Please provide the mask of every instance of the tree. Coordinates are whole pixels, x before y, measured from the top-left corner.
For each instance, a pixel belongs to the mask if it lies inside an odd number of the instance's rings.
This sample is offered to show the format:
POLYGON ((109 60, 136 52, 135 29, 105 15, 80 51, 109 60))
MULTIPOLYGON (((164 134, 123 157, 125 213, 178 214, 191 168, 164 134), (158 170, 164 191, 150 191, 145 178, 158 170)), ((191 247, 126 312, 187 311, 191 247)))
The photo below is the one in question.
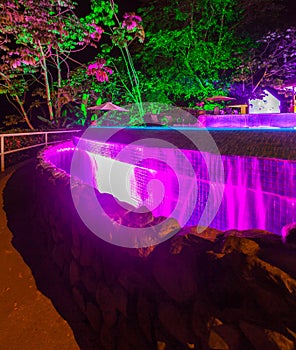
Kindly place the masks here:
POLYGON ((279 31, 270 32, 263 36, 257 43, 257 47, 249 51, 249 53, 242 58, 243 63, 238 66, 232 79, 233 83, 232 89, 237 96, 244 96, 249 98, 261 96, 265 87, 279 87, 286 81, 291 80, 296 78, 296 27, 293 28, 289 28, 283 31, 279 31))
POLYGON ((38 1, 32 0, 13 0, 0 4, 0 20, 1 36, 0 49, 2 54, 0 65, 2 73, 0 76, 1 92, 9 95, 28 124, 33 129, 24 105, 23 93, 34 90, 34 94, 41 99, 39 105, 46 101, 49 123, 59 127, 66 124, 62 116, 62 107, 72 99, 65 81, 69 82, 71 67, 79 63, 72 58, 71 54, 84 49, 89 45, 95 46, 100 39, 100 35, 91 27, 81 23, 79 19, 74 12, 75 7, 71 0, 42 0, 38 1))
MULTIPOLYGON (((138 104, 140 111, 140 116, 143 115, 139 82, 128 47, 131 42, 136 38, 143 42, 144 31, 140 24, 141 18, 132 13, 125 15, 121 23, 117 16, 117 7, 112 0, 106 1, 92 0, 91 13, 84 18, 79 18, 74 14, 75 6, 71 0, 27 0, 13 0, 9 2, 0 4, 0 26, 2 33, 2 40, 0 44, 2 54, 0 65, 5 66, 7 73, 5 77, 0 75, 0 82, 3 88, 0 92, 10 95, 18 105, 20 111, 29 125, 30 121, 22 96, 23 90, 13 90, 14 85, 8 78, 12 73, 24 82, 24 89, 30 91, 30 97, 34 97, 34 104, 29 108, 36 107, 40 111, 42 106, 46 104, 47 110, 45 115, 38 117, 50 125, 60 127, 65 125, 68 119, 65 109, 66 107, 73 108, 77 101, 73 101, 79 97, 84 106, 81 111, 86 119, 86 110, 85 103, 89 100, 87 91, 77 90, 77 80, 85 81, 88 76, 94 86, 93 76, 102 84, 101 90, 107 86, 103 84, 109 81, 110 74, 115 77, 116 85, 119 81, 131 99, 138 104), (90 65, 83 65, 74 58, 73 54, 81 51, 90 46, 97 48, 103 34, 111 39, 111 45, 104 41, 100 53, 90 65), (121 53, 126 71, 126 75, 119 71, 119 67, 110 53, 114 47, 121 53), (82 67, 76 70, 75 75, 70 73, 76 67, 82 67), (27 83, 33 78, 33 84, 27 83), (70 82, 74 76, 76 81, 70 82), (107 65, 112 63, 112 68, 107 65)), ((96 91, 101 89, 96 85, 96 91)))
MULTIPOLYGON (((124 77, 126 80, 126 76, 122 77, 123 76, 116 71, 112 73, 112 79, 108 79, 108 81, 102 81, 98 82, 96 75, 87 75, 88 65, 78 67, 70 72, 70 82, 65 81, 66 86, 71 89, 72 100, 67 106, 70 115, 68 118, 72 124, 87 125, 91 122, 91 118, 96 118, 96 114, 91 115, 91 113, 87 111, 88 106, 92 106, 96 104, 100 104, 105 101, 111 101, 116 104, 126 104, 131 102, 130 97, 120 82, 124 77)), ((114 64, 107 61, 108 66, 114 64)))
POLYGON ((12 104, 19 114, 19 115, 27 124, 30 129, 34 129, 31 123, 26 107, 26 92, 28 89, 29 81, 25 79, 26 72, 25 71, 25 67, 19 68, 10 67, 8 64, 2 63, 0 66, 0 94, 4 94, 7 98, 9 103, 12 104))
POLYGON ((134 13, 124 13, 122 22, 118 17, 118 8, 113 0, 105 1, 91 0, 92 13, 85 17, 85 23, 93 23, 94 28, 101 34, 107 36, 110 40, 106 41, 101 47, 101 52, 97 55, 96 60, 89 65, 87 75, 95 75, 99 82, 104 82, 109 81, 109 75, 112 74, 111 80, 116 80, 121 86, 125 92, 126 100, 135 103, 138 109, 138 116, 130 123, 134 123, 142 122, 142 117, 145 113, 143 108, 141 88, 138 73, 135 68, 129 48, 132 43, 136 40, 143 44, 145 35, 143 26, 141 24, 142 19, 134 13), (111 54, 115 50, 115 55, 120 57, 116 59, 111 54), (105 16, 103 9, 107 9, 108 17, 105 16))
POLYGON ((138 54, 137 64, 141 64, 141 68, 148 77, 145 90, 147 99, 155 98, 158 94, 162 99, 161 103, 170 101, 177 103, 184 100, 186 104, 196 102, 214 94, 226 94, 229 86, 229 71, 239 64, 239 55, 248 49, 250 41, 239 35, 236 30, 240 17, 240 13, 234 0, 209 0, 195 1, 191 0, 181 1, 177 0, 171 1, 165 0, 160 3, 154 0, 146 7, 141 10, 146 29, 147 42, 142 52, 138 54))

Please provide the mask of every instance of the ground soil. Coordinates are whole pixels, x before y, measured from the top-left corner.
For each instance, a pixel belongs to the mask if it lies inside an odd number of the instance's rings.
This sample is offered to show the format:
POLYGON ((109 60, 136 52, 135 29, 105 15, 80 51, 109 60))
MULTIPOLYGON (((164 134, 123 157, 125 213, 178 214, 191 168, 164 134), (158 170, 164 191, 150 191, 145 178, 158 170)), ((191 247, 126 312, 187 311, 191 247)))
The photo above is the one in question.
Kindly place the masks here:
MULTIPOLYGON (((22 195, 29 195, 24 192, 20 193, 21 183, 21 178, 15 178, 10 182, 15 169, 11 168, 4 173, 0 175, 0 296, 0 350, 63 350, 90 349, 94 347, 88 342, 90 337, 85 321, 63 288, 59 288, 62 283, 55 274, 53 270, 48 268, 51 265, 47 263, 41 247, 37 247, 38 242, 34 242, 34 237, 30 237, 30 233, 25 231, 25 222, 18 222, 11 217, 9 221, 13 223, 13 230, 7 227, 7 220, 6 213, 3 209, 3 194, 9 181, 9 189, 10 203, 15 205, 15 212, 19 211, 17 202, 22 200, 22 195), (15 232, 22 232, 27 235, 24 239, 15 240, 15 232), (27 262, 25 258, 31 255, 35 259, 27 262), (53 300, 59 300, 60 305, 53 305, 53 300), (56 299, 50 298, 54 293, 60 296, 56 299)), ((19 176, 30 176, 22 172, 19 176)), ((13 213, 14 206, 9 211, 13 213)), ((20 214, 16 218, 21 218, 20 214)))

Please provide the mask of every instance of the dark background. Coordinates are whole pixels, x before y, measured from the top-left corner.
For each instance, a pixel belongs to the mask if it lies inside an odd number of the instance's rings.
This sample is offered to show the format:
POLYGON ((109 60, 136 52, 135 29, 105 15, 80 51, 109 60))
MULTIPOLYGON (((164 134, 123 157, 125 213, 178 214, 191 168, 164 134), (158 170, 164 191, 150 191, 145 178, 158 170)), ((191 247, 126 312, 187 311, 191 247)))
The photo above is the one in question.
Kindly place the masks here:
MULTIPOLYGON (((281 12, 281 16, 285 25, 292 25, 296 26, 296 0, 279 0, 279 6, 283 5, 287 8, 281 12)), ((150 3, 150 0, 115 0, 119 7, 119 17, 126 12, 136 12, 138 8, 150 3)), ((1 126, 1 122, 6 114, 15 114, 16 112, 6 99, 4 95, 0 95, 0 128, 1 126)), ((90 0, 78 0, 77 13, 81 16, 87 15, 90 10, 90 0)), ((83 52, 82 57, 78 57, 83 61, 86 62, 90 60, 93 56, 92 54, 90 58, 87 52, 83 52)), ((272 13, 266 13, 266 17, 272 16, 272 13)), ((145 23, 143 23, 144 27, 145 29, 145 23)))

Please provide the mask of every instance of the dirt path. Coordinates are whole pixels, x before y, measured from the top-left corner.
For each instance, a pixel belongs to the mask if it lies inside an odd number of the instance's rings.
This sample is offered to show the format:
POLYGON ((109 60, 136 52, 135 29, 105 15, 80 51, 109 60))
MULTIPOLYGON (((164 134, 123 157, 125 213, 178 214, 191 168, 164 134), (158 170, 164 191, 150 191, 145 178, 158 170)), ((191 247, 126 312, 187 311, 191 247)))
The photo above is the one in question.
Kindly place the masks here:
POLYGON ((69 349, 74 350, 79 349, 74 337, 72 330, 68 324, 60 315, 53 306, 50 300, 37 289, 34 278, 29 267, 25 263, 22 257, 14 247, 11 242, 12 238, 12 233, 7 226, 6 214, 3 209, 3 190, 9 178, 13 172, 11 168, 7 173, 0 175, 0 280, 0 350, 60 350, 69 349))

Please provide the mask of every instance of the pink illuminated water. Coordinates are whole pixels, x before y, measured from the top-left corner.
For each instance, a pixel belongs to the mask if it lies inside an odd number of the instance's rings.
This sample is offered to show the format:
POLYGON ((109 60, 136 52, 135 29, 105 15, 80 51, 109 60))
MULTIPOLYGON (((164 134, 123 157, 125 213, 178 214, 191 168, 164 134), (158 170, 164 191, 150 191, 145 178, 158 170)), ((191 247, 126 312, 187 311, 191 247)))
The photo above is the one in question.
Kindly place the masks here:
POLYGON ((296 123, 296 113, 271 113, 269 114, 247 114, 215 115, 203 115, 199 117, 199 120, 204 127, 209 128, 258 128, 262 129, 267 128, 273 128, 277 129, 284 128, 288 128, 295 129, 296 123))
MULTIPOLYGON (((246 229, 257 228, 280 234, 283 226, 296 220, 296 186, 292 186, 296 181, 296 161, 240 156, 222 156, 224 169, 223 174, 216 170, 217 155, 191 150, 182 150, 182 154, 190 161, 184 163, 179 149, 159 148, 149 147, 149 150, 138 145, 132 147, 120 157, 118 153, 127 146, 119 143, 109 144, 86 140, 80 148, 75 150, 81 171, 79 176, 83 182, 95 187, 102 193, 110 193, 121 201, 129 203, 136 207, 145 206, 152 211, 155 216, 172 216, 184 225, 206 225, 212 214, 212 210, 222 194, 222 200, 217 213, 209 226, 222 230, 235 229, 246 229), (210 200, 210 206, 206 208, 210 190, 214 188, 210 200), (209 167, 215 173, 214 177, 209 178, 209 167), (191 169, 195 170, 193 175, 191 169)), ((46 159, 56 166, 69 172, 71 157, 74 149, 67 144, 52 147, 45 152, 46 159), (66 152, 60 151, 68 147, 66 152)))

